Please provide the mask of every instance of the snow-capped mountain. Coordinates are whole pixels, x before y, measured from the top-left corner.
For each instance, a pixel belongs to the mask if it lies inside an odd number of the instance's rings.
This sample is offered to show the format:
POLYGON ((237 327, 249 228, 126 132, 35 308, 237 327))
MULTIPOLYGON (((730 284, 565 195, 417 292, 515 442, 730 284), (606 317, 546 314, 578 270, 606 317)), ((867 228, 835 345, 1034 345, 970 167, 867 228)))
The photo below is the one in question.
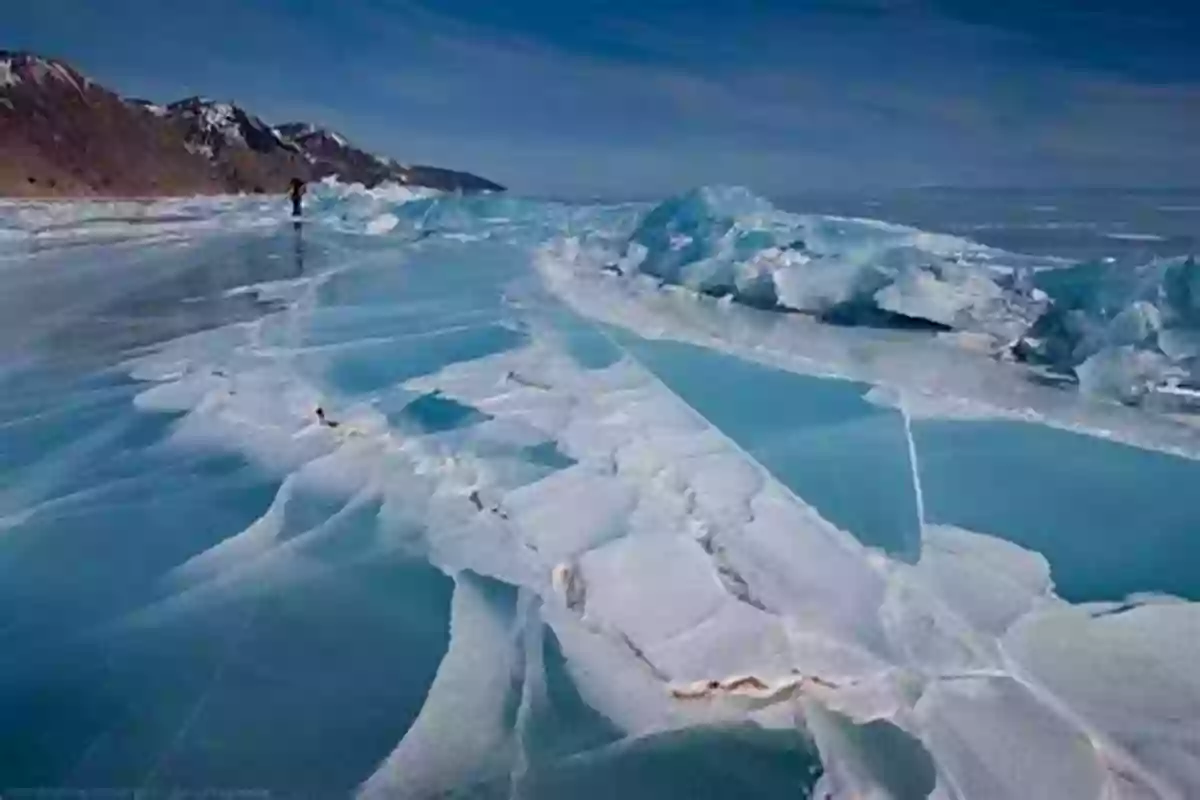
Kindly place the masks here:
POLYGON ((180 137, 160 118, 140 109, 133 109, 116 95, 62 62, 30 54, 0 51, 0 194, 32 196, 53 195, 155 195, 221 191, 227 189, 215 179, 208 159, 187 152, 180 137))
POLYGON ((301 151, 293 141, 285 137, 276 129, 232 103, 214 101, 199 97, 192 97, 167 105, 165 115, 184 127, 187 140, 192 147, 212 157, 230 148, 245 147, 259 153, 271 153, 280 150, 297 154, 301 151))
MULTIPOLYGON (((158 107, 141 106, 152 114, 160 113, 163 120, 174 128, 181 137, 185 150, 208 160, 223 183, 239 190, 255 192, 281 190, 293 176, 307 180, 322 176, 315 173, 312 162, 303 155, 296 144, 257 116, 230 102, 220 102, 200 97, 192 97, 167 105, 161 113, 158 107)), ((345 174, 348 180, 361 180, 361 176, 345 174)))
POLYGON ((309 180, 332 176, 370 186, 389 181, 453 191, 501 191, 503 187, 468 173, 424 167, 407 167, 355 147, 342 135, 303 122, 275 127, 236 104, 196 96, 165 105, 142 99, 125 99, 87 78, 64 62, 27 53, 0 51, 0 195, 158 195, 233 192, 281 192, 293 177, 309 180))
POLYGON ((279 126, 277 132, 294 142, 311 161, 320 174, 357 175, 356 179, 368 185, 388 181, 417 186, 427 186, 453 191, 502 191, 502 186, 469 173, 424 166, 404 165, 395 160, 375 155, 353 145, 343 135, 328 129, 301 122, 291 122, 279 126))

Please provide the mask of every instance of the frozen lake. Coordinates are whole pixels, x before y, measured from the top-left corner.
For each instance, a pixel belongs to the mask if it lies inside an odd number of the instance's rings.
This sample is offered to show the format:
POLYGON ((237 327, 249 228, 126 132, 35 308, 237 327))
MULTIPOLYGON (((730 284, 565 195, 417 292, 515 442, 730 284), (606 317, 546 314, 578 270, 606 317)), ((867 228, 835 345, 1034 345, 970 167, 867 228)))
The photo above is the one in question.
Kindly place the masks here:
MULTIPOLYGON (((683 797, 1184 798, 1200 792, 1200 506, 1188 490, 1200 480, 1200 431, 1177 419, 1038 384, 1019 366, 933 330, 1002 337, 1026 317, 979 276, 999 263, 1041 269, 1097 254, 993 235, 977 247, 947 237, 969 223, 854 211, 949 232, 942 235, 816 215, 801 221, 807 240, 740 194, 734 235, 683 205, 660 237, 643 205, 576 206, 506 197, 442 198, 320 187, 300 227, 263 199, 0 206, 0 684, 0 788, 241 789, 288 797, 683 797), (879 312, 921 322, 901 330, 834 324, 816 304, 846 289, 836 271, 885 264, 899 273, 932 258, 954 260, 954 294, 879 286, 879 312), (808 269, 825 270, 817 289, 801 281, 808 269)), ((1117 227, 1111 205, 1091 220, 1106 233, 1158 233, 1160 240, 1112 237, 1114 258, 1180 240, 1176 210, 1117 227)), ((1006 211, 1017 226, 1051 211, 1006 211)), ((1022 206, 1067 207, 1063 200, 1019 198, 1022 206)), ((939 199, 906 206, 928 217, 939 199)))

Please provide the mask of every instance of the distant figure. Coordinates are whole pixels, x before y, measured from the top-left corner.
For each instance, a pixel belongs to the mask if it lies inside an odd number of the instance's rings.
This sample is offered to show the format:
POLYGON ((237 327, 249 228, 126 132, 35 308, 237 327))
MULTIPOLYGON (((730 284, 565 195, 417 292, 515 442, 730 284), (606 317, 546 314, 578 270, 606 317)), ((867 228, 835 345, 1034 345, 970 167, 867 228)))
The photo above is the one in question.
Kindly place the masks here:
POLYGON ((292 202, 293 209, 292 214, 295 218, 301 216, 302 204, 302 198, 305 193, 306 189, 305 183, 299 178, 294 178, 290 180, 289 189, 289 196, 292 202))

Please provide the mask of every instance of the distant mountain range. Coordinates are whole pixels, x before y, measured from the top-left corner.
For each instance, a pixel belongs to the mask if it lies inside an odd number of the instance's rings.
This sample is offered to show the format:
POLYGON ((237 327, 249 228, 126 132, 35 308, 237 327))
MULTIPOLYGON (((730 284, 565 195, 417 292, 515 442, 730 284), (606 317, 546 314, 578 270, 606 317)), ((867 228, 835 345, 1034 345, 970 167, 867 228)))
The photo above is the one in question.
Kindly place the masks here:
POLYGON ((473 174, 434 167, 406 165, 359 149, 338 133, 306 123, 294 122, 272 126, 237 105, 193 97, 166 105, 121 97, 61 61, 26 53, 0 50, 0 196, 147 196, 284 191, 291 177, 314 180, 330 176, 371 187, 387 181, 450 191, 502 191, 504 187, 473 174))

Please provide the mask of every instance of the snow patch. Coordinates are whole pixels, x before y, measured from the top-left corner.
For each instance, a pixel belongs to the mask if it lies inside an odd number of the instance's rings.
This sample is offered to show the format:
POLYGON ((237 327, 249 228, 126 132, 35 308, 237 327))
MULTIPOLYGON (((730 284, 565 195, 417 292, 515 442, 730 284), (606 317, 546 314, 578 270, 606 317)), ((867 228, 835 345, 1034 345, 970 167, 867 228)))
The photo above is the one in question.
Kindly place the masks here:
POLYGON ((229 141, 245 144, 245 140, 236 121, 235 108, 229 103, 215 103, 202 110, 200 116, 203 124, 206 129, 219 132, 229 141))
POLYGON ((365 232, 370 235, 381 235, 389 232, 396 228, 400 220, 393 214, 387 213, 379 216, 371 220, 366 226, 365 232))
POLYGON ((0 88, 7 88, 17 85, 21 82, 21 77, 15 72, 12 58, 4 58, 0 60, 0 88))
POLYGON ((84 89, 76 80, 71 71, 61 64, 57 62, 50 62, 50 71, 52 76, 56 79, 67 83, 75 89, 81 94, 84 94, 84 89))
POLYGON ((214 150, 211 144, 196 144, 185 140, 184 147, 190 153, 196 155, 201 155, 210 159, 214 157, 214 150))
POLYGON ((28 55, 19 55, 15 57, 10 56, 0 59, 0 89, 10 88, 23 82, 22 72, 40 86, 46 79, 65 83, 80 93, 84 94, 84 88, 69 68, 59 62, 28 55))
POLYGON ((1139 242, 1157 242, 1168 241, 1165 237, 1155 234, 1131 232, 1111 232, 1103 234, 1106 238, 1117 240, 1139 242))

